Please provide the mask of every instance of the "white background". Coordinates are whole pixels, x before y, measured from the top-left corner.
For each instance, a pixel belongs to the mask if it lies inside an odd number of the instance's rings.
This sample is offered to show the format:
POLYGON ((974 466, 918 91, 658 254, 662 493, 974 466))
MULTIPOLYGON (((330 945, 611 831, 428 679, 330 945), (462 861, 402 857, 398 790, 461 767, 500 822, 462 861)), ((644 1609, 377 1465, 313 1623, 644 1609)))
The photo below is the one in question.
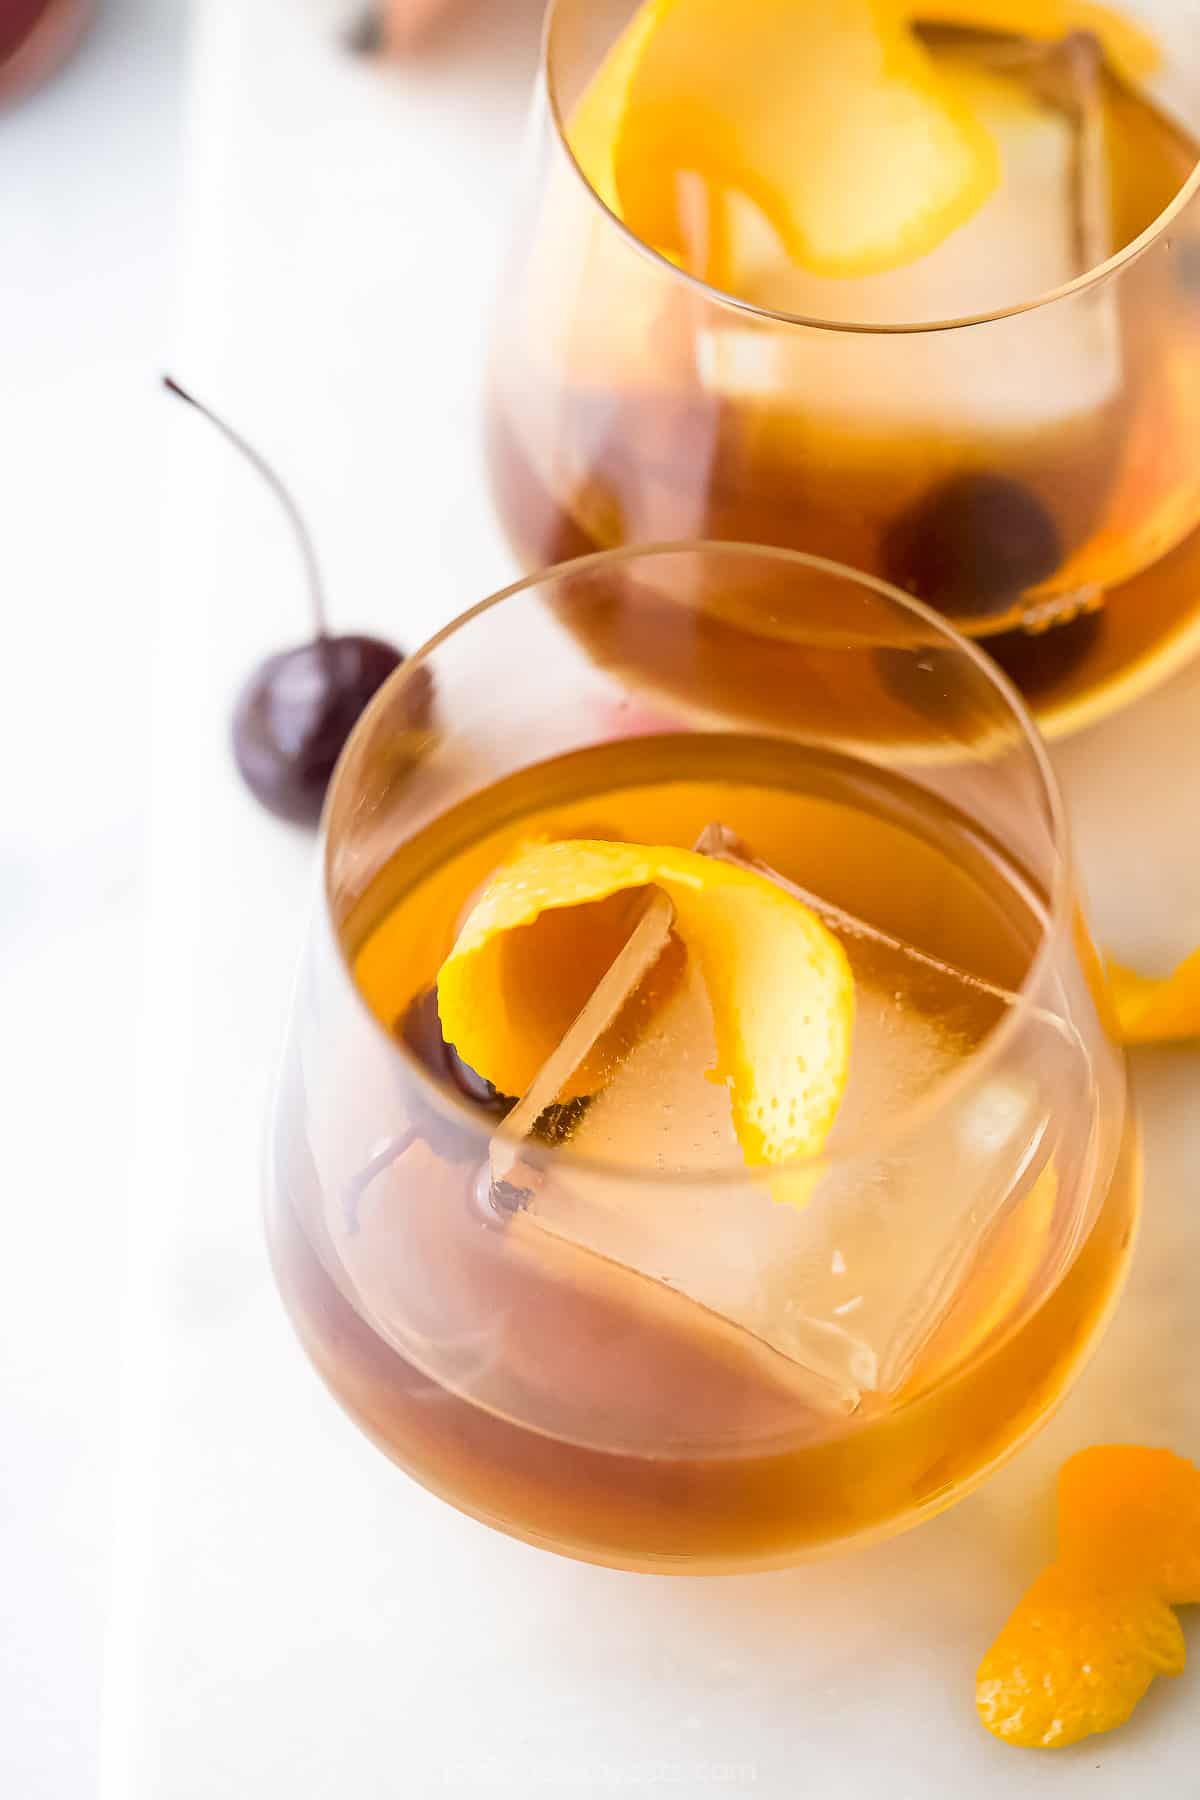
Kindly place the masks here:
MULTIPOLYGON (((0 122, 0 229, 13 276, 0 285, 5 405, 6 617, 18 628, 4 671, 3 935, 9 1211, 1 1266, 0 1793, 29 1800, 89 1793, 115 1405, 117 1311, 125 1315, 124 1414, 104 1752, 106 1800, 292 1799, 671 1789, 776 1800, 788 1795, 1124 1794, 1149 1771, 1185 1794, 1195 1788, 1195 1688, 1164 1687, 1125 1734, 1050 1765, 1005 1753, 977 1731, 969 1698, 973 1661, 1047 1549, 1049 1472, 1076 1443, 1123 1435, 1200 1450, 1195 1282, 1196 1051, 1138 1058, 1148 1124, 1150 1208, 1132 1291, 1092 1373, 1050 1432, 986 1492, 909 1540, 795 1574, 711 1583, 651 1581, 569 1566, 487 1534, 407 1484, 358 1438, 319 1389, 285 1327, 265 1267, 256 1209, 264 1103, 310 885, 310 842, 258 814, 232 777, 226 740, 229 699, 257 656, 305 633, 295 556, 268 500, 200 422, 153 393, 160 352, 286 469, 321 543, 335 619, 411 643, 510 574, 482 489, 477 412, 479 358, 541 0, 481 0, 427 57, 401 70, 370 69, 337 48, 354 0, 202 0, 176 161, 176 96, 183 49, 179 7, 112 0, 94 41, 53 89, 0 122), (139 875, 146 789, 151 790, 149 878, 139 875)), ((1154 699, 1058 752, 1103 937, 1128 957, 1162 965, 1200 935, 1200 843, 1178 821, 1200 780, 1195 670, 1154 699)))
POLYGON ((117 1408, 118 1312, 123 1277, 143 914, 144 817, 148 775, 150 649, 156 612, 163 411, 151 379, 163 350, 172 268, 185 27, 183 0, 107 0, 83 47, 53 83, 0 117, 0 616, 0 1043, 4 1225, 0 1264, 0 1792, 9 1800, 74 1800, 93 1791, 110 1527, 110 1496, 117 1408))

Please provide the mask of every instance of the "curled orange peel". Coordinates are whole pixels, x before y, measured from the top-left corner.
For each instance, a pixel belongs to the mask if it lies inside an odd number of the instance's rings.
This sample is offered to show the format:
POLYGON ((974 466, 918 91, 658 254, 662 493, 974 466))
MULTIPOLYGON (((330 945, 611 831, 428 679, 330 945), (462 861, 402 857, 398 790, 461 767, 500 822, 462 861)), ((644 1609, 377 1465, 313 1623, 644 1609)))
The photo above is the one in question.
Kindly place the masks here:
POLYGON ((984 1727, 1004 1741, 1021 1747, 1058 1748, 1124 1723, 1157 1675, 1179 1675, 1187 1660, 1183 1635, 1173 1607, 1200 1600, 1200 1468, 1167 1450, 1115 1445, 1085 1449, 1065 1463, 1058 1480, 1058 1557, 1033 1583, 984 1657, 977 1674, 977 1708, 984 1727))
POLYGON ((568 136, 572 152, 599 198, 614 214, 620 212, 615 169, 615 148, 636 71, 657 23, 657 8, 652 4, 643 5, 615 43, 579 101, 571 119, 568 136))
MULTIPOLYGON (((709 196, 731 190, 745 194, 773 227, 792 261, 822 274, 857 276, 918 258, 974 213, 998 184, 1000 169, 995 142, 887 0, 842 0, 833 8, 813 0, 646 0, 636 52, 625 64, 625 82, 610 154, 619 214, 639 239, 685 258, 694 250, 684 182, 698 177, 709 196)), ((720 280, 726 272, 710 266, 710 278, 720 280)), ((616 52, 628 56, 628 33, 616 52)))
POLYGON ((1166 978, 1144 977, 1114 961, 1108 963, 1109 986, 1122 1041, 1130 1045, 1183 1039, 1200 1035, 1200 953, 1199 949, 1192 953, 1166 978))
POLYGON ((444 1034, 468 1064, 507 1094, 524 1094, 623 943, 632 925, 624 895, 653 886, 667 895, 674 909, 674 931, 697 964, 709 998, 717 1050, 712 1079, 728 1086, 733 1123, 744 1158, 750 1165, 787 1163, 819 1152, 832 1125, 847 1080, 854 1007, 853 979, 843 947, 816 915, 789 893, 757 873, 691 851, 589 839, 533 844, 497 871, 475 903, 438 975, 438 1003, 444 1034))
POLYGON ((1116 11, 1085 0, 844 0, 645 0, 586 88, 567 129, 571 151, 596 192, 642 241, 720 285, 730 285, 729 246, 720 227, 721 197, 732 190, 752 200, 797 265, 825 276, 862 276, 898 267, 927 253, 980 209, 1001 180, 1000 153, 972 105, 972 89, 951 61, 935 57, 913 28, 917 22, 998 31, 1049 43, 1078 30, 1095 34, 1111 64, 1131 80, 1141 79, 1158 62, 1155 42, 1116 11), (698 179, 707 198, 709 224, 698 256, 694 198, 686 185, 698 179))

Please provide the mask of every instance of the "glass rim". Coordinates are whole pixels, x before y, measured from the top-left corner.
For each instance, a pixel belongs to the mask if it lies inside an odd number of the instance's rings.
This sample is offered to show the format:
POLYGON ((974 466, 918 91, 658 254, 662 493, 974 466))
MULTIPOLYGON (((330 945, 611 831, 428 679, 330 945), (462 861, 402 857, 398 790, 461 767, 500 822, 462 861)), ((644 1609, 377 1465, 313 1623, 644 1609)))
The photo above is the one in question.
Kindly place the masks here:
MULTIPOLYGON (((744 1185, 767 1190, 780 1176, 830 1169, 880 1155, 927 1124, 980 1081, 1039 1006, 1036 999, 1059 945, 1070 936, 1075 876, 1073 851, 1061 793, 1044 743, 1017 689, 992 660, 930 607, 875 576, 809 552, 730 541, 697 539, 622 546, 568 560, 518 579, 456 616, 423 644, 388 677, 355 724, 329 786, 321 819, 320 894, 322 922, 332 938, 337 962, 358 1005, 389 1053, 413 1073, 438 1111, 488 1139, 503 1133, 502 1119, 487 1126, 473 1107, 436 1079, 424 1063, 383 1024, 364 998, 334 920, 332 823, 353 760, 349 751, 370 733, 392 703, 441 646, 483 616, 519 596, 586 571, 681 554, 735 555, 784 563, 864 587, 926 624, 977 669, 1014 719, 1038 783, 1053 852, 1053 866, 1046 893, 1045 928, 1005 1012, 972 1051, 930 1085, 896 1122, 834 1149, 784 1163, 693 1171, 650 1170, 581 1155, 572 1156, 573 1169, 609 1180, 710 1188, 744 1185)), ((552 1153, 535 1144, 525 1144, 531 1161, 545 1163, 552 1153)))
POLYGON ((867 323, 796 314, 751 302, 729 293, 684 270, 638 237, 599 195, 573 153, 557 92, 553 66, 555 55, 554 36, 561 11, 578 0, 549 0, 541 35, 537 87, 547 105, 556 138, 573 173, 596 208, 632 248, 671 277, 686 284, 711 304, 775 324, 864 337, 899 337, 955 331, 1020 317, 1082 294, 1108 280, 1136 261, 1164 236, 1200 191, 1200 159, 1168 205, 1128 244, 1075 278, 1026 300, 992 310, 933 320, 894 324, 867 323))

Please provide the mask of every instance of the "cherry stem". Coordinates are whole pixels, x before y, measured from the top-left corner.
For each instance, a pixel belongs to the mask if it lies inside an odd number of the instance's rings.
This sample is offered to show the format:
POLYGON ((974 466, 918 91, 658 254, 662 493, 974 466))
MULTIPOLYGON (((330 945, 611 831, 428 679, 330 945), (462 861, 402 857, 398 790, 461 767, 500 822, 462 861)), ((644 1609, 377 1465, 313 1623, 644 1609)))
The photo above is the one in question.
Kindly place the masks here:
POLYGON ((316 638, 321 641, 328 636, 326 608, 322 580, 314 546, 306 524, 290 492, 268 462, 232 427, 168 375, 163 374, 162 381, 164 388, 197 410, 248 460, 271 489, 287 514, 298 543, 307 574, 316 638))

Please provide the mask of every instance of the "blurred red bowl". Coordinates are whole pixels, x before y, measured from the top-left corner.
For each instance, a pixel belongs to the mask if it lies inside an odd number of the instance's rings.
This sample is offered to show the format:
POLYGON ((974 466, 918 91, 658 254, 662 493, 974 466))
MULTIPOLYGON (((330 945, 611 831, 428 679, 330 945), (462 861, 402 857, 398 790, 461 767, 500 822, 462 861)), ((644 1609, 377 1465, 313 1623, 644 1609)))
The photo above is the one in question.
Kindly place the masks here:
POLYGON ((48 77, 72 51, 94 10, 94 0, 0 0, 0 103, 10 102, 48 77))

